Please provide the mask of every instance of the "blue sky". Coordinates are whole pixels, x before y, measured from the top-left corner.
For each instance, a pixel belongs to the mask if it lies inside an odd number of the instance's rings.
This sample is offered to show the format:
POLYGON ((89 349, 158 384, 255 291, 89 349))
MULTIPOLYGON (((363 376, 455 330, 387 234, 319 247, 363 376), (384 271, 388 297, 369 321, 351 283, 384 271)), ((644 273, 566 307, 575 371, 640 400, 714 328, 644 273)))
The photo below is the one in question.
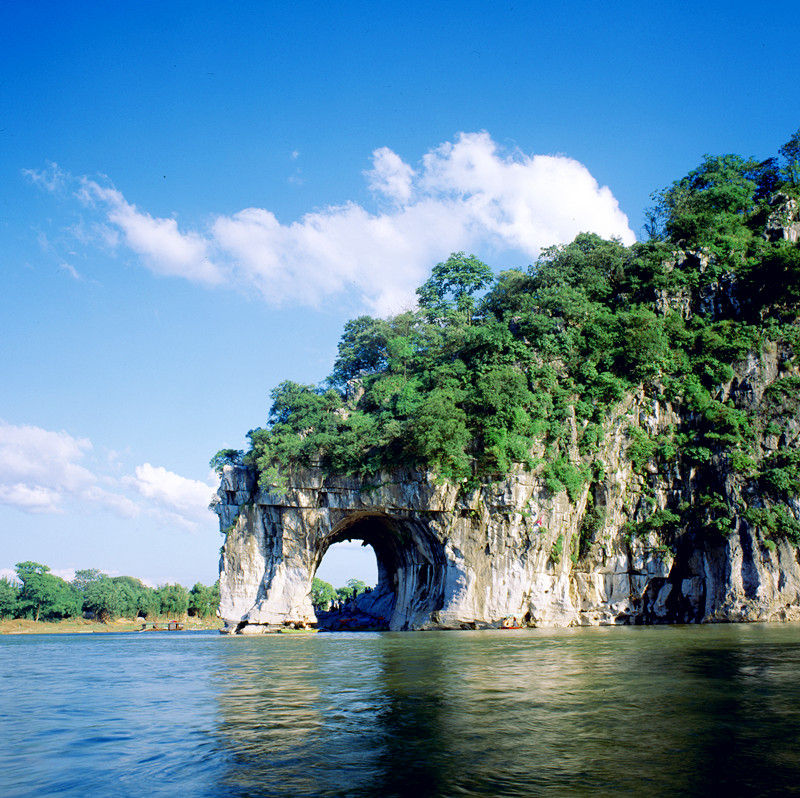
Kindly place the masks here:
MULTIPOLYGON (((243 445, 246 431, 265 422, 271 389, 285 378, 316 384, 329 373, 343 323, 361 312, 386 313, 408 306, 430 267, 456 249, 473 251, 496 268, 528 265, 540 247, 567 240, 584 228, 631 241, 640 234, 650 194, 695 167, 706 152, 770 157, 800 124, 800 93, 794 5, 741 3, 246 3, 30 3, 0 5, 0 350, 4 364, 0 398, 0 570, 33 558, 64 574, 84 566, 140 576, 151 582, 215 580, 220 541, 215 518, 204 509, 213 481, 207 461, 219 447, 243 445)), ((323 573, 334 582, 372 573, 363 551, 343 550, 323 573)))

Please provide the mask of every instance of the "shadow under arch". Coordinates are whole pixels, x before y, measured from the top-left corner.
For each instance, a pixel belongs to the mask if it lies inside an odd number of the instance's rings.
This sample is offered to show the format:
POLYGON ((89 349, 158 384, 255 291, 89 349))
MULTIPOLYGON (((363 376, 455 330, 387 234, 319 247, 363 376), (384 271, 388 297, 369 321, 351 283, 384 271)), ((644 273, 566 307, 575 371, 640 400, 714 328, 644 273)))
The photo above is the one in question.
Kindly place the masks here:
POLYGON ((432 614, 442 609, 444 602, 446 560, 443 545, 424 523, 418 520, 402 519, 378 512, 358 512, 346 515, 318 544, 312 570, 315 574, 330 546, 341 541, 359 540, 373 548, 376 557, 378 578, 377 585, 371 592, 360 595, 355 602, 356 610, 395 630, 422 628, 430 622, 432 614))

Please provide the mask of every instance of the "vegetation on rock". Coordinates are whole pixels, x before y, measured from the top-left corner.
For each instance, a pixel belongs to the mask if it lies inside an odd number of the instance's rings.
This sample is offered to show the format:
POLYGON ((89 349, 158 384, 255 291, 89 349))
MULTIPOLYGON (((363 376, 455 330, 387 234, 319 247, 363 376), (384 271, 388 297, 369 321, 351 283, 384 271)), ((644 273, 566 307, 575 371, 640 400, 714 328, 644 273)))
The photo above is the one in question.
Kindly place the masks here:
MULTIPOLYGON (((636 528, 667 534, 679 530, 728 535, 739 519, 758 527, 768 539, 783 536, 800 544, 799 374, 797 356, 800 339, 800 130, 772 158, 762 162, 733 155, 707 156, 695 170, 655 195, 647 226, 649 240, 629 246, 585 232, 566 245, 549 247, 526 270, 510 269, 496 275, 474 256, 456 253, 434 267, 430 279, 418 289, 418 309, 384 319, 363 316, 346 323, 331 376, 320 386, 283 382, 272 391, 268 423, 249 432, 250 451, 221 450, 211 464, 242 463, 258 469, 262 488, 286 490, 285 475, 295 468, 317 465, 329 472, 370 478, 383 469, 420 466, 466 490, 504 475, 516 464, 538 471, 552 493, 565 490, 573 501, 603 482, 602 444, 611 418, 627 398, 669 406, 680 420, 657 434, 633 420, 628 429, 631 468, 641 474, 642 500, 632 516, 636 528), (745 365, 776 352, 780 371, 761 397, 745 376, 745 365), (656 490, 676 468, 691 475, 691 491, 658 504, 656 490)), ((599 526, 603 508, 590 503, 582 548, 599 526)))

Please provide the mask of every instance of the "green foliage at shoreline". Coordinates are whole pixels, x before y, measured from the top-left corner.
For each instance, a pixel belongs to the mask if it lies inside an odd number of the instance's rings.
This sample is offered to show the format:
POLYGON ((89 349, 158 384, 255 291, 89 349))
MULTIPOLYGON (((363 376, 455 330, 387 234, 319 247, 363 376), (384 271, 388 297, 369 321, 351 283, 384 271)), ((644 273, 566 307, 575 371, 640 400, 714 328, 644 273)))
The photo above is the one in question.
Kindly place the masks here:
MULTIPOLYGON (((630 456, 637 473, 662 473, 680 460, 702 476, 699 498, 691 508, 670 508, 652 517, 652 528, 698 526, 728 534, 734 509, 719 480, 720 465, 742 478, 745 492, 761 489, 769 503, 784 503, 798 492, 796 462, 765 458, 758 445, 770 425, 778 431, 797 415, 798 376, 786 376, 772 391, 773 418, 757 418, 747 403, 727 397, 723 389, 745 358, 779 346, 787 369, 793 368, 800 335, 800 247, 775 233, 776 220, 787 223, 800 193, 800 130, 774 158, 762 162, 733 155, 707 156, 695 170, 655 195, 648 222, 649 240, 629 246, 585 232, 566 245, 549 247, 526 269, 509 269, 494 276, 487 265, 461 251, 434 267, 430 279, 418 289, 418 309, 384 319, 363 316, 346 323, 331 376, 321 387, 285 381, 272 391, 268 424, 249 432, 250 451, 221 450, 211 462, 218 470, 227 463, 246 463, 259 471, 262 487, 284 489, 280 476, 293 468, 316 465, 330 472, 372 478, 379 470, 406 466, 430 468, 440 478, 469 488, 502 476, 517 463, 540 471, 552 493, 564 489, 575 501, 604 468, 597 458, 609 418, 622 399, 636 393, 674 403, 685 421, 659 438, 636 426, 629 428, 630 456)), ((800 543, 800 534, 766 507, 749 517, 769 533, 778 529, 800 543)))
POLYGON ((17 581, 0 578, 0 618, 27 618, 37 621, 80 617, 85 613, 92 613, 98 620, 106 622, 118 618, 133 618, 142 617, 150 619, 166 616, 178 617, 188 615, 206 618, 213 616, 219 604, 219 583, 209 587, 198 583, 189 591, 177 584, 150 588, 134 577, 126 576, 110 577, 96 569, 77 570, 72 581, 68 582, 50 573, 48 566, 30 561, 16 564, 17 581))
POLYGON ((314 576, 310 595, 313 606, 326 611, 333 602, 347 602, 369 589, 367 585, 361 580, 353 578, 349 579, 344 587, 335 588, 329 583, 314 576))

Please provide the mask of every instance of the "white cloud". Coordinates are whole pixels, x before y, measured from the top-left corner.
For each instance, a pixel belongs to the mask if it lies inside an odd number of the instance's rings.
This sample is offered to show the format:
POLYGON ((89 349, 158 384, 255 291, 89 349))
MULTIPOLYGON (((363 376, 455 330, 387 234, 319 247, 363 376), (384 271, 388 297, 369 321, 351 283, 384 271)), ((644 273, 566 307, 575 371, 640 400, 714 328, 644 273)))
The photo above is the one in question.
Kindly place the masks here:
POLYGON ((98 202, 104 206, 108 223, 119 228, 128 247, 141 256, 154 272, 168 276, 181 276, 193 281, 208 285, 218 285, 222 280, 222 273, 209 258, 209 242, 197 233, 180 233, 176 220, 171 218, 156 218, 137 210, 136 206, 128 203, 120 192, 112 188, 103 187, 91 180, 84 180, 81 195, 84 200, 98 202))
POLYGON ((149 462, 135 468, 135 477, 126 478, 127 482, 137 489, 142 496, 150 500, 172 516, 191 524, 195 521, 207 521, 210 515, 208 507, 216 488, 198 480, 186 478, 159 466, 152 466, 149 462))
POLYGON ((406 204, 411 200, 412 192, 412 181, 415 174, 414 170, 389 148, 383 147, 373 151, 373 169, 364 173, 369 180, 369 187, 373 192, 381 194, 400 205, 406 204))
POLYGON ((213 518, 208 506, 216 486, 183 477, 162 467, 146 463, 135 468, 134 474, 120 477, 107 473, 110 467, 116 470, 119 463, 100 460, 100 464, 89 468, 83 463, 94 449, 87 438, 76 438, 65 432, 56 432, 31 425, 13 425, 0 420, 0 503, 28 513, 62 513, 71 507, 83 512, 102 509, 124 518, 133 518, 145 513, 189 529, 196 529, 199 523, 212 524, 213 518))
POLYGON ((73 279, 76 281, 82 281, 83 279, 82 275, 70 264, 66 262, 61 262, 58 267, 65 272, 73 279))
POLYGON ((132 518, 137 517, 140 513, 142 508, 135 502, 126 496, 116 492, 106 490, 97 486, 92 486, 82 493, 82 498, 87 501, 98 505, 110 510, 116 515, 127 518, 132 518))
POLYGON ((64 497, 72 495, 79 495, 93 485, 96 477, 79 462, 92 447, 91 442, 84 438, 75 438, 65 432, 54 432, 30 425, 15 426, 0 420, 0 502, 31 512, 56 512, 61 510, 64 497))
MULTIPOLYGON (((631 244, 635 238, 609 187, 600 187, 584 165, 565 156, 502 152, 486 132, 463 134, 428 151, 416 170, 385 146, 372 153, 372 169, 364 172, 379 209, 373 212, 352 201, 308 213, 295 222, 283 225, 269 209, 248 208, 231 215, 217 216, 204 231, 182 231, 174 218, 154 218, 129 203, 119 191, 84 178, 80 195, 103 213, 101 223, 118 231, 122 240, 154 273, 181 277, 210 286, 223 284, 259 294, 270 304, 318 305, 327 298, 350 291, 377 313, 385 314, 413 305, 415 287, 425 279, 432 265, 458 249, 474 252, 488 259, 492 252, 517 253, 524 264, 535 258, 544 246, 571 241, 578 232, 593 232, 631 244)), ((44 178, 31 178, 48 188, 44 178)))
POLYGON ((32 169, 23 169, 22 173, 35 184, 48 191, 53 192, 59 191, 67 186, 70 181, 70 175, 59 167, 56 163, 50 162, 45 169, 40 170, 32 169))
POLYGON ((60 510, 62 496, 58 491, 39 485, 28 486, 23 483, 13 483, 9 484, 0 484, 0 503, 15 507, 28 512, 56 512, 60 510))

